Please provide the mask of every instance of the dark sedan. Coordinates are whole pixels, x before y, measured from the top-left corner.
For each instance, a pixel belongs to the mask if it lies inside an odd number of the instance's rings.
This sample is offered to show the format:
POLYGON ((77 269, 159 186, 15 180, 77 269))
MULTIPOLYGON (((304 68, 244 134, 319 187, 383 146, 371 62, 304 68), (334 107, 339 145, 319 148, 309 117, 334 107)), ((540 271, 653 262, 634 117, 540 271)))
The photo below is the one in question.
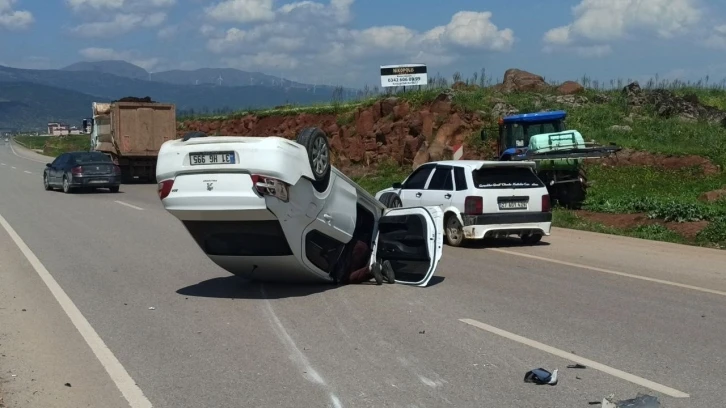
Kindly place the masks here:
POLYGON ((64 193, 70 193, 77 189, 84 189, 107 188, 113 193, 119 192, 121 181, 121 168, 112 162, 111 158, 101 152, 88 152, 81 151, 75 152, 63 153, 51 163, 47 163, 43 175, 43 179, 45 190, 52 190, 56 187, 61 187, 64 193))

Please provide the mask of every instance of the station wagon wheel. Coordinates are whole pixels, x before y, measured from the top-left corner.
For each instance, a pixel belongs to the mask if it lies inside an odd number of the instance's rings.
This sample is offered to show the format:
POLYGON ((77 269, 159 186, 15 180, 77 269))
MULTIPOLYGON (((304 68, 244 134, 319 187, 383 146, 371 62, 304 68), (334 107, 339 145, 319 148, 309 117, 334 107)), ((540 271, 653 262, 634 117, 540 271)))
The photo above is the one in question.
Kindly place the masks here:
POLYGON ((534 245, 541 241, 542 237, 543 237, 542 234, 526 234, 521 236, 521 239, 524 244, 529 245, 534 245))
POLYGON ((391 192, 387 192, 382 194, 379 200, 385 207, 390 208, 399 208, 404 207, 400 198, 397 193, 391 192))
POLYGON ((456 215, 451 213, 445 218, 445 234, 447 242, 450 246, 456 247, 461 246, 464 239, 463 228, 461 223, 456 215))
POLYGON ((317 191, 322 192, 327 189, 329 182, 331 169, 330 150, 329 142, 326 133, 319 128, 311 127, 301 130, 297 137, 297 142, 306 148, 308 156, 308 161, 314 177, 313 184, 317 191))

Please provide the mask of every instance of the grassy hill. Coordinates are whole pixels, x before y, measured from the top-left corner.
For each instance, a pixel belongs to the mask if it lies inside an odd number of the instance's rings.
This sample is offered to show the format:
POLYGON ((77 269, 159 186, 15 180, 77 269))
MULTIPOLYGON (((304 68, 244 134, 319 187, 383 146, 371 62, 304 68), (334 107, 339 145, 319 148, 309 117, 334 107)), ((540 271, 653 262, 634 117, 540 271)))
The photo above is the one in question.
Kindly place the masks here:
MULTIPOLYGON (((32 119, 50 116, 68 117, 67 112, 88 111, 86 98, 78 98, 79 94, 93 95, 98 100, 115 100, 127 96, 150 97, 156 101, 175 104, 181 113, 185 111, 208 112, 231 111, 242 108, 268 108, 288 104, 307 104, 328 101, 336 91, 343 98, 342 89, 326 86, 315 87, 287 82, 285 87, 260 84, 249 86, 222 86, 212 83, 202 83, 195 85, 172 83, 177 82, 184 83, 196 74, 190 71, 168 71, 169 82, 149 81, 147 76, 139 78, 143 70, 130 64, 121 66, 114 64, 110 66, 82 63, 73 65, 61 70, 38 70, 20 69, 0 66, 0 84, 7 89, 14 89, 12 98, 4 97, 7 103, 3 110, 12 117, 20 112, 31 120, 26 129, 44 126, 43 119, 32 119), (44 105, 64 107, 58 111, 36 108, 44 105), (27 88, 25 95, 17 93, 23 86, 27 88), (68 98, 56 89, 68 90, 68 98), (31 94, 34 101, 30 102, 31 94)), ((207 77, 214 72, 202 71, 207 77)))
POLYGON ((0 82, 0 127, 19 128, 17 129, 44 131, 47 127, 48 122, 56 121, 63 122, 80 127, 82 119, 88 117, 91 113, 92 102, 97 101, 102 102, 108 99, 65 89, 25 82, 0 82))

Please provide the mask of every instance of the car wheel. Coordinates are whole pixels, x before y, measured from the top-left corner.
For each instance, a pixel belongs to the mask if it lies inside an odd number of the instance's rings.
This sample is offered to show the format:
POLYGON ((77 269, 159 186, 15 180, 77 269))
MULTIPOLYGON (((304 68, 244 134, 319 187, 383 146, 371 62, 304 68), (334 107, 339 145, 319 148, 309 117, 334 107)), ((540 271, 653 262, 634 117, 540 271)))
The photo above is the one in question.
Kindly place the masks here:
POLYGON ((47 191, 52 190, 52 188, 49 183, 47 173, 44 173, 43 178, 44 189, 47 191))
POLYGON ((403 207, 402 202, 398 194, 391 192, 386 193, 382 194, 379 200, 382 204, 388 208, 399 208, 403 207))
POLYGON ((451 214, 446 218, 445 225, 445 234, 448 245, 455 247, 461 246, 464 240, 463 227, 457 216, 455 214, 451 214))
POLYGON ((314 127, 310 127, 302 130, 297 137, 297 142, 306 148, 308 154, 309 164, 314 177, 313 184, 315 188, 318 192, 324 192, 328 187, 331 169, 330 152, 330 148, 327 136, 321 129, 314 127))
POLYGON ((542 237, 543 237, 542 234, 526 234, 521 236, 521 239, 524 244, 528 245, 532 245, 536 244, 541 241, 542 237))
POLYGON ((109 191, 112 193, 118 193, 120 190, 120 186, 111 186, 110 188, 109 186, 109 191))
POLYGON ((63 177, 63 192, 67 194, 71 193, 72 191, 68 178, 65 174, 63 177))

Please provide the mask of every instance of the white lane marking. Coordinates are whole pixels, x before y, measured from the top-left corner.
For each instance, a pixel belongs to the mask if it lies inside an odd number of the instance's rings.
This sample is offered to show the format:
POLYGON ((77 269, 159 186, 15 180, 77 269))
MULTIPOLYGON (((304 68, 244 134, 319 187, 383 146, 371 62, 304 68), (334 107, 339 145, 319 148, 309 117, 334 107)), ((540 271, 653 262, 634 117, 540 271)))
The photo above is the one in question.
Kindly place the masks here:
POLYGON ((299 370, 303 372, 303 377, 309 381, 317 384, 325 388, 328 393, 334 408, 343 408, 340 400, 331 389, 324 379, 313 367, 305 355, 296 344, 294 340, 289 334, 275 312, 263 286, 261 284, 260 290, 265 303, 267 313, 270 319, 274 323, 273 327, 278 337, 283 343, 290 354, 291 359, 298 365, 299 370))
POLYGON ((115 200, 115 202, 121 205, 122 205, 138 210, 143 210, 143 208, 121 201, 117 200, 115 200))
POLYGON ((588 359, 544 344, 503 330, 472 319, 458 319, 462 322, 483 330, 534 348, 573 362, 581 364, 621 379, 650 389, 663 394, 676 398, 690 398, 689 394, 622 371, 588 359))
POLYGON ((32 172, 25 170, 24 173, 31 174, 32 174, 32 172))
POLYGON ((11 166, 12 169, 16 169, 16 167, 15 166, 11 166))
POLYGON ((7 164, 3 163, 0 163, 0 165, 4 166, 7 164))
POLYGON ((132 408, 151 408, 152 404, 146 397, 130 375, 86 319, 80 311, 42 263, 11 226, 4 217, 0 214, 0 224, 18 247, 48 288, 91 349, 132 408))
POLYGON ((32 161, 39 163, 46 163, 46 161, 43 161, 30 158, 19 155, 14 149, 11 142, 10 146, 12 153, 16 156, 20 158, 32 161))
POLYGON ((489 250, 507 254, 563 265, 595 271, 620 276, 656 283, 698 291, 722 296, 726 296, 726 292, 685 284, 659 279, 632 274, 581 264, 557 260, 549 258, 526 254, 495 248, 489 248, 489 250))

